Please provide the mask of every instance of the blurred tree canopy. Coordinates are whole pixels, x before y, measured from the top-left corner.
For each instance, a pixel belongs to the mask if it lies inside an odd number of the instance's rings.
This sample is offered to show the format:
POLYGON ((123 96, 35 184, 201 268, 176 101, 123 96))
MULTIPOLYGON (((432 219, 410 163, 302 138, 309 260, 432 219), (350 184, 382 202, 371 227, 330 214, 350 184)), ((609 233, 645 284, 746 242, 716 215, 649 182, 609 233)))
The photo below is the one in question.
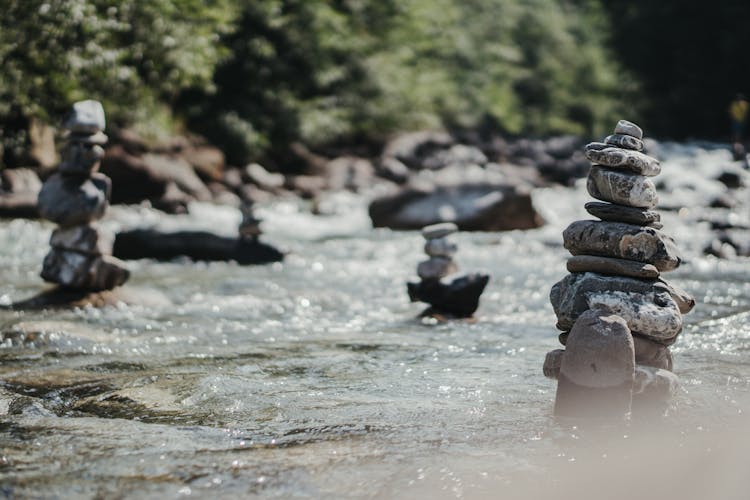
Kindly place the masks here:
POLYGON ((708 4, 694 0, 677 3, 633 0, 264 0, 0 0, 0 140, 6 152, 22 146, 29 119, 39 119, 56 124, 73 101, 85 98, 102 100, 111 124, 136 127, 151 134, 190 130, 202 133, 226 152, 232 164, 275 159, 280 168, 290 144, 301 141, 311 147, 378 141, 395 131, 426 127, 479 128, 514 134, 570 133, 603 136, 618 117, 641 120, 650 134, 724 136, 727 105, 735 91, 749 91, 750 71, 741 64, 750 36, 750 5, 737 1, 708 4))

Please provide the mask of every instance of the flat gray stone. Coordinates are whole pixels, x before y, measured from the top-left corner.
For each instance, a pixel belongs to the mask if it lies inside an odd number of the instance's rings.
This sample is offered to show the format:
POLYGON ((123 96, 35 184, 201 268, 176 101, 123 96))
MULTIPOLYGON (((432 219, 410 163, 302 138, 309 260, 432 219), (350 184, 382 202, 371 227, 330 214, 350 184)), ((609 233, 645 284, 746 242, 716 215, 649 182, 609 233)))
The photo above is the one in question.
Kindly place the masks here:
MULTIPOLYGON (((608 309, 624 319, 632 332, 665 345, 672 344, 682 329, 682 316, 676 303, 667 292, 657 286, 658 282, 654 280, 645 280, 616 276, 606 276, 590 272, 569 274, 553 286, 550 293, 550 300, 558 320, 557 328, 566 332, 571 329, 578 317, 588 310, 597 307, 608 309)), ((571 342, 568 336, 567 343, 571 342)))
POLYGON ((643 132, 641 128, 637 125, 629 121, 625 120, 619 120, 614 130, 614 134, 619 134, 628 135, 639 139, 643 139, 643 132))
POLYGON ((452 259, 441 257, 433 257, 418 264, 417 272, 418 276, 423 279, 439 279, 453 273, 457 272, 458 268, 452 259))
POLYGON ((442 257, 451 258, 457 253, 457 245, 446 238, 433 238, 435 239, 430 239, 425 242, 424 250, 426 254, 432 257, 442 257))
POLYGON ((609 169, 594 164, 590 170, 587 181, 587 190, 592 197, 617 204, 640 208, 650 209, 656 206, 658 202, 658 194, 653 181, 646 177, 626 172, 609 169))
POLYGON ((111 255, 115 237, 114 233, 95 226, 87 225, 80 225, 66 228, 58 228, 53 231, 50 240, 50 244, 53 248, 57 248, 75 251, 81 253, 93 255, 111 255))
POLYGON ((64 122, 64 128, 76 133, 88 133, 93 134, 104 130, 106 125, 105 115, 103 107, 101 103, 95 100, 85 100, 74 103, 71 111, 64 122))
POLYGON ((629 135, 621 134, 614 134, 606 137, 604 141, 606 144, 618 147, 636 151, 641 151, 644 149, 644 145, 643 141, 635 137, 629 135))
POLYGON ((556 349, 547 353, 545 359, 543 367, 543 372, 545 377, 556 379, 558 378, 562 361, 563 353, 564 355, 565 350, 561 349, 556 349))
POLYGON ((646 263, 609 257, 585 255, 578 255, 570 258, 567 263, 567 270, 572 273, 583 272, 593 272, 601 274, 625 276, 637 278, 653 279, 659 277, 659 271, 655 266, 646 263))
POLYGON ((63 160, 58 167, 59 171, 64 174, 87 175, 97 170, 101 161, 105 154, 104 149, 99 145, 74 141, 69 143, 66 147, 63 153, 63 160))
POLYGON ((94 174, 89 178, 67 176, 57 173, 51 176, 43 185, 38 198, 38 208, 41 216, 58 224, 63 227, 68 227, 87 224, 102 217, 108 206, 108 201, 111 189, 111 182, 109 178, 99 173, 94 174))
POLYGON ((593 142, 584 147, 584 154, 587 159, 594 163, 613 168, 627 170, 645 176, 655 176, 659 174, 661 170, 660 162, 654 158, 637 151, 623 149, 603 143, 593 142))
POLYGON ((44 260, 41 276, 45 281, 56 283, 67 288, 96 291, 109 290, 121 285, 126 282, 130 274, 123 262, 109 255, 101 256, 83 254, 78 252, 53 248, 47 255, 44 260))
POLYGON ((458 232, 458 226, 451 222, 445 222, 430 225, 423 227, 421 231, 423 237, 428 240, 433 239, 442 238, 454 233, 458 232))
POLYGON ((617 222, 595 221, 586 220, 572 222, 563 232, 564 247, 573 255, 597 255, 637 261, 652 264, 661 272, 673 270, 679 266, 682 261, 674 241, 669 237, 656 229, 617 222))
POLYGON ((585 209, 592 215, 606 221, 619 222, 645 226, 660 222, 660 214, 653 210, 633 207, 616 204, 600 202, 586 202, 585 209))
POLYGON ((673 361, 671 353, 668 347, 662 344, 658 343, 636 334, 633 337, 635 352, 635 360, 637 364, 668 370, 672 371, 673 361))
POLYGON ((633 382, 635 364, 633 340, 626 321, 622 318, 602 310, 590 309, 581 314, 570 331, 564 353, 561 360, 560 373, 565 375, 568 380, 579 386, 595 388, 614 387, 633 382))

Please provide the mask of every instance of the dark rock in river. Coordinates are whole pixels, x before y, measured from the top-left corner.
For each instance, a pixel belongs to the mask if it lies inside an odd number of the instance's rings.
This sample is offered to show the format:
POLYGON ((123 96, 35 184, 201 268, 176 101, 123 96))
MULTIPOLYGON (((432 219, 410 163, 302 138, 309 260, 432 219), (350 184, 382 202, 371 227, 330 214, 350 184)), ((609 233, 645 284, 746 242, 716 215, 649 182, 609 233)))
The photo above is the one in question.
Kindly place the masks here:
POLYGON ((102 217, 108 205, 108 198, 111 187, 111 180, 102 174, 94 174, 88 178, 66 176, 56 173, 45 182, 39 194, 38 201, 38 208, 42 217, 57 223, 64 228, 88 223, 102 217))
POLYGON ((657 211, 609 203, 597 202, 586 202, 585 209, 592 215, 606 221, 621 222, 638 225, 648 225, 660 222, 660 215, 657 211))
POLYGON ((394 229, 419 229, 424 226, 447 221, 454 222, 461 230, 476 231, 494 231, 518 229, 530 229, 542 226, 544 221, 532 204, 530 193, 518 187, 510 185, 464 184, 456 186, 440 187, 424 190, 409 188, 394 195, 379 198, 370 203, 369 214, 375 227, 388 227, 394 229))
POLYGON ((112 289, 123 284, 128 280, 130 273, 121 261, 109 255, 92 255, 56 248, 52 248, 44 260, 41 276, 45 281, 56 283, 64 287, 95 291, 112 289))
POLYGON ((147 258, 165 261, 184 256, 199 261, 235 261, 241 265, 270 263, 283 260, 284 254, 275 248, 259 241, 237 238, 222 237, 211 233, 196 231, 185 231, 169 233, 141 229, 118 233, 115 239, 113 255, 124 260, 141 259, 147 258))
POLYGON ((631 173, 618 171, 593 165, 590 170, 587 182, 587 190, 592 197, 605 201, 626 206, 648 209, 655 207, 658 202, 658 196, 654 183, 649 178, 631 173))
POLYGON ((625 276, 637 278, 651 279, 659 277, 659 272, 656 267, 650 264, 629 260, 608 257, 584 255, 577 255, 569 259, 567 263, 567 268, 570 273, 589 272, 594 272, 600 274, 607 274, 625 276))
POLYGON ((456 317, 471 317, 479 305, 479 299, 489 280, 488 274, 472 273, 450 280, 446 279, 440 280, 423 280, 419 282, 410 282, 406 284, 411 302, 425 302, 432 306, 430 313, 438 313, 456 317))
POLYGON ((558 320, 557 327, 564 331, 570 330, 578 317, 586 311, 598 306, 609 310, 626 320, 631 331, 665 345, 671 344, 682 329, 682 315, 676 303, 660 282, 653 280, 644 280, 615 276, 606 276, 593 273, 577 273, 568 275, 552 287, 550 294, 550 300, 558 320))
POLYGON ((656 229, 615 222, 583 220, 571 223, 563 232, 564 246, 572 255, 598 255, 638 261, 652 264, 661 272, 673 270, 679 266, 682 261, 675 244, 671 238, 656 229))

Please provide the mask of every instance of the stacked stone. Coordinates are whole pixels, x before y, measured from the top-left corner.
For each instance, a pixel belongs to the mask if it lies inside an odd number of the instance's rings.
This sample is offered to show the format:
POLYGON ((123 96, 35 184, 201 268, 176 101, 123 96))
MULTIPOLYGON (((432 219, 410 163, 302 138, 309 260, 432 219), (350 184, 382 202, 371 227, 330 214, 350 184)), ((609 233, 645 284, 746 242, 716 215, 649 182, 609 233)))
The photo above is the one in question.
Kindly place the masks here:
POLYGON ((262 233, 260 226, 262 220, 256 217, 254 211, 253 204, 249 202, 244 202, 240 207, 242 218, 238 230, 240 239, 246 241, 256 242, 262 233))
POLYGON ((695 303, 691 296, 662 279, 661 273, 676 269, 682 261, 673 240, 661 231, 660 215, 654 209, 659 199, 651 177, 659 175, 661 167, 657 160, 643 153, 642 131, 636 124, 621 120, 603 143, 590 143, 585 148, 585 155, 593 163, 588 177, 587 188, 590 195, 600 201, 587 203, 585 209, 599 220, 574 221, 563 233, 564 246, 573 256, 567 263, 568 275, 552 287, 550 298, 562 333, 558 339, 567 349, 548 352, 544 367, 545 375, 558 379, 555 412, 559 415, 578 415, 592 413, 620 415, 629 413, 633 399, 665 399, 676 386, 676 378, 672 373, 672 357, 669 349, 682 329, 682 314, 689 312, 695 303))
POLYGON ((453 258, 459 248, 449 237, 458 231, 458 227, 453 223, 441 223, 423 227, 422 235, 426 241, 423 249, 429 258, 418 264, 417 271, 420 281, 407 283, 410 300, 425 302, 432 306, 425 314, 445 314, 457 317, 471 317, 478 307, 480 296, 489 280, 489 276, 478 273, 454 276, 459 270, 453 258))
POLYGON ((97 171, 104 154, 103 146, 107 141, 107 137, 103 132, 105 125, 104 111, 99 101, 87 100, 75 103, 63 126, 68 132, 61 162, 57 170, 43 185, 38 198, 38 208, 41 216, 58 224, 50 239, 51 251, 45 256, 41 277, 46 281, 56 283, 66 288, 94 291, 108 290, 123 284, 129 277, 129 272, 121 261, 111 256, 114 235, 97 226, 94 222, 103 216, 107 208, 111 190, 111 180, 97 171))

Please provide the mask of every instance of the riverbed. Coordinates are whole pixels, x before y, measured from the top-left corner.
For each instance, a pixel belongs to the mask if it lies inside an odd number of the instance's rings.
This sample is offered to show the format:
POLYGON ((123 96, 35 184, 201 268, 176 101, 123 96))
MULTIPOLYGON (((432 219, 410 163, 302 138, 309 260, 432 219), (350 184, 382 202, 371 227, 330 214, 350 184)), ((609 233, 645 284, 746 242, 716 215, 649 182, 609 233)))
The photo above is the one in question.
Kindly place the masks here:
MULTIPOLYGON (((306 202, 281 199, 259 208, 266 240, 288 252, 285 262, 261 266, 214 263, 130 261, 132 277, 126 286, 168 298, 146 305, 49 311, 0 311, 0 327, 7 337, 0 350, 0 496, 45 498, 262 497, 273 498, 502 498, 501 492, 564 489, 563 477, 585 475, 584 462, 607 469, 615 458, 667 450, 703 463, 735 451, 750 408, 750 259, 718 260, 701 252, 713 232, 701 218, 726 215, 726 209, 705 209, 706 199, 724 189, 711 179, 730 162, 729 152, 716 148, 663 145, 658 152, 664 163, 661 190, 664 231, 674 237, 687 262, 666 277, 692 294, 698 301, 672 351, 681 386, 667 413, 642 422, 594 430, 552 418, 555 382, 542 376, 544 353, 559 347, 548 289, 566 274, 561 232, 573 220, 589 218, 582 205, 589 200, 583 180, 573 188, 553 187, 534 190, 534 202, 548 223, 537 230, 456 234, 460 270, 484 270, 492 276, 474 321, 441 322, 417 318, 423 307, 409 302, 405 287, 423 256, 419 232, 372 229, 366 211, 368 194, 333 193, 318 207, 324 215, 312 215, 306 202), (18 393, 27 396, 20 411, 8 412, 8 402, 18 393), (638 452, 628 446, 633 440, 645 445, 638 452)), ((0 302, 7 304, 33 295, 45 286, 38 276, 53 225, 36 221, 0 221, 0 302)), ((141 225, 212 230, 232 235, 241 217, 233 208, 196 204, 187 216, 165 216, 145 207, 112 207, 104 224, 114 229, 141 225)), ((737 217, 748 217, 747 191, 741 191, 737 217)))

